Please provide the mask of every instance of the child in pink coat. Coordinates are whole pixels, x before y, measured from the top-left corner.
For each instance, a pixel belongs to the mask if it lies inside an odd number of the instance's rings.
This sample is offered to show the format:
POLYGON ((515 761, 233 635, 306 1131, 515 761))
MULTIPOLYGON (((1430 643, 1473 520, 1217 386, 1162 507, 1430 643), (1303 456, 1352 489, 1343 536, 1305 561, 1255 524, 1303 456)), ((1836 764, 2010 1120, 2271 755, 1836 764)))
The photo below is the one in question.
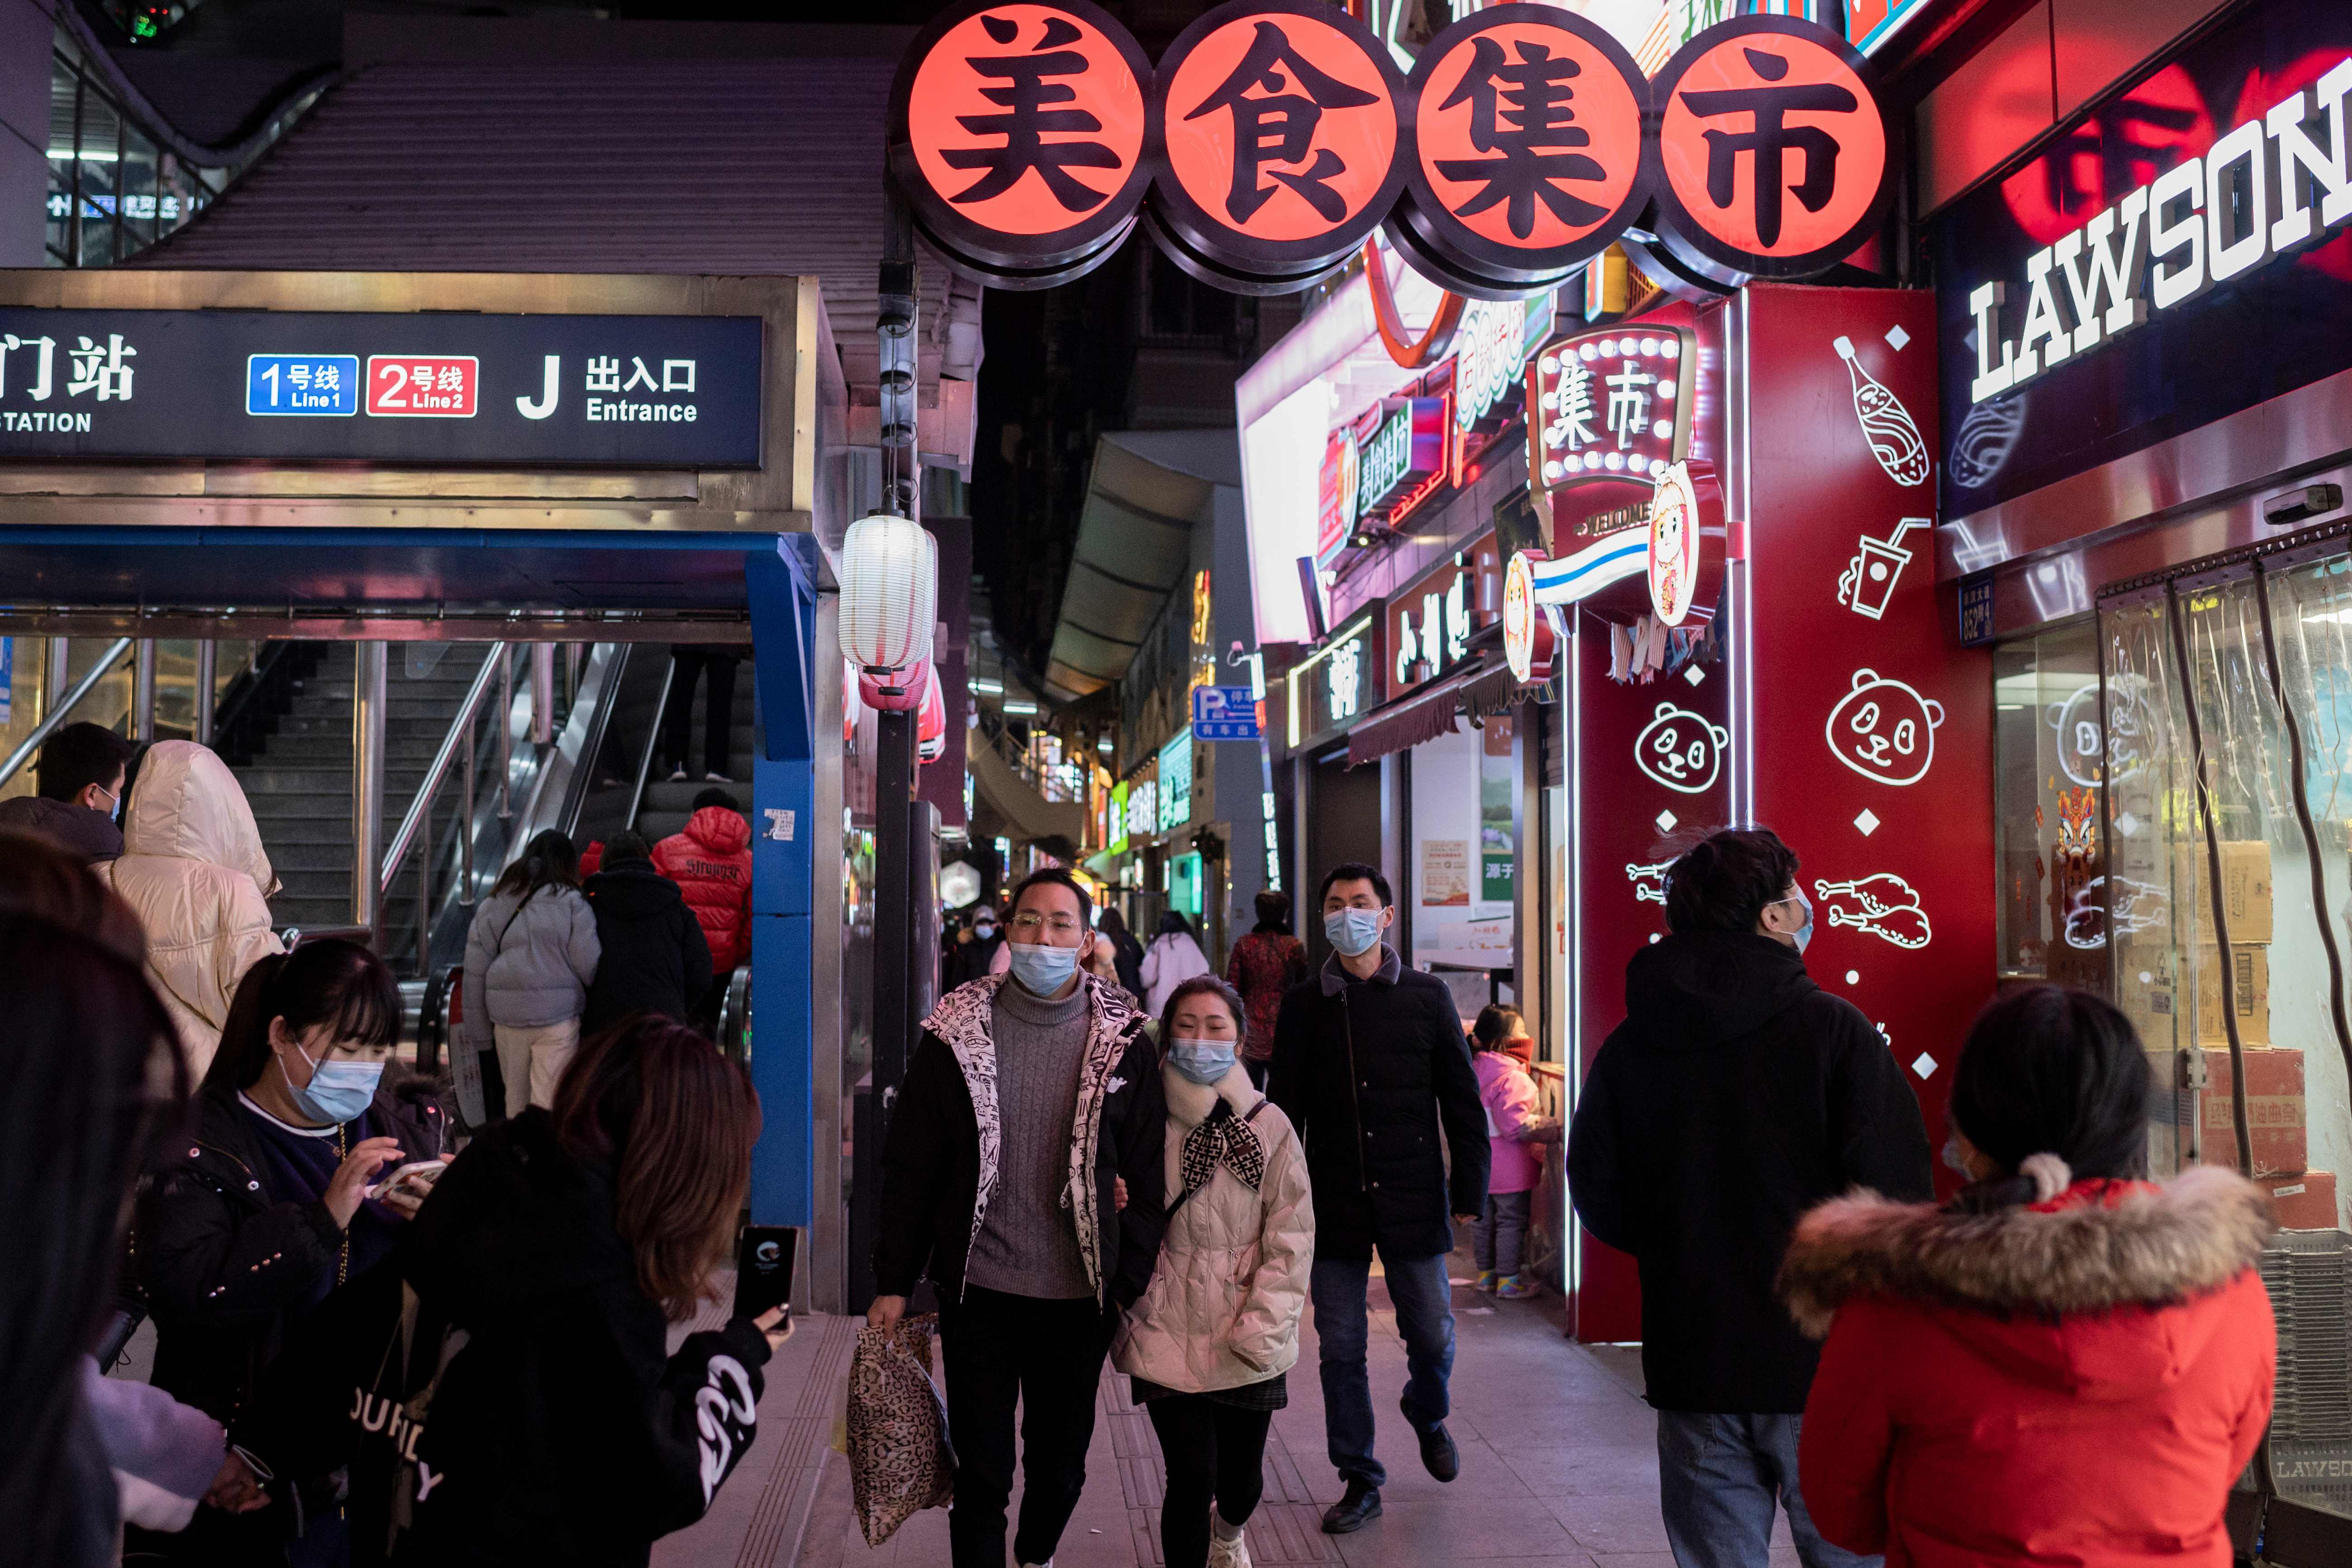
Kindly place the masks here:
POLYGON ((1531 1065, 1534 1045, 1517 1009, 1491 1005, 1480 1012, 1473 1026, 1474 1062, 1490 1134, 1491 1173, 1484 1212, 1472 1228, 1479 1289, 1508 1300, 1535 1295, 1537 1287, 1522 1276, 1522 1253, 1533 1192, 1541 1173, 1540 1145, 1561 1141, 1561 1123, 1540 1117, 1531 1065))

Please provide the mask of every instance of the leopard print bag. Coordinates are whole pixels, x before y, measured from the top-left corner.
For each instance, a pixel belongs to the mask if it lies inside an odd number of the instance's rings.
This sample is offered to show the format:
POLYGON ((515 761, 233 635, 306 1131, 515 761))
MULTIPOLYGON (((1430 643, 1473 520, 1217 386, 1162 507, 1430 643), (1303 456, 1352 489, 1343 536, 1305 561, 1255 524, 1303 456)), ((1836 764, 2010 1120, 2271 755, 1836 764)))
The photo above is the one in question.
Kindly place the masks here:
POLYGON ((936 1313, 903 1318, 894 1330, 860 1327, 849 1373, 846 1432, 855 1514, 869 1547, 879 1547, 915 1512, 949 1505, 952 1496, 956 1461, 950 1439, 944 1400, 931 1374, 936 1313))

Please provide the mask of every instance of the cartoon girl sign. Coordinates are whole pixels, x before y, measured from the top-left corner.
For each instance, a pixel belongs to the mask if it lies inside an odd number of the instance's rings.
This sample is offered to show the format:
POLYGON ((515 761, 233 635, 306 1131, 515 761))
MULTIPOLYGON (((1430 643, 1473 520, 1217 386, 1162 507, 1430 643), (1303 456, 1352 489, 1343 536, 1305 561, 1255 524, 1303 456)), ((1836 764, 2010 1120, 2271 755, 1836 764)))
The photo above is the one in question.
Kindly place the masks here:
POLYGON ((1669 627, 1679 626, 1689 613, 1696 594, 1700 565, 1701 534, 1698 500, 1687 463, 1675 463, 1658 470, 1649 511, 1648 580, 1653 608, 1659 621, 1669 627))

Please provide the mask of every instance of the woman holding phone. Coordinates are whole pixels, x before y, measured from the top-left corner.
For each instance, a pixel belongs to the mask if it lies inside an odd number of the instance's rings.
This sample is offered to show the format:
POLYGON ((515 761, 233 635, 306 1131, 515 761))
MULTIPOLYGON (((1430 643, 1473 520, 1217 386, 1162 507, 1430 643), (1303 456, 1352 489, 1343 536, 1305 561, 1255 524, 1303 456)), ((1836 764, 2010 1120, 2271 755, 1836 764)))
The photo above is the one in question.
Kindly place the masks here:
POLYGON ((1202 974, 1177 984, 1164 1006, 1160 1038, 1168 1112, 1164 1149, 1168 1221, 1152 1284, 1124 1317, 1111 1353, 1154 1424, 1168 1468, 1160 1533, 1165 1568, 1250 1568, 1244 1528, 1261 1497, 1264 1448, 1274 1412, 1286 1405, 1286 1372, 1296 1362, 1313 1249, 1314 1218, 1304 1152, 1291 1123, 1255 1088, 1237 1055, 1246 1028, 1241 996, 1221 978, 1202 974))
POLYGON ((349 1467, 354 1568, 532 1563, 644 1565, 654 1541, 698 1519, 753 1441, 763 1364, 790 1332, 782 1307, 666 1346, 667 1328, 693 1316, 734 1242, 759 1124, 758 1101, 743 1068, 689 1027, 640 1013, 584 1043, 557 1087, 552 1111, 536 1107, 484 1133, 450 1166, 392 1261, 329 1302, 271 1374, 231 1436, 284 1483, 349 1467))
MULTIPOLYGON (((413 1175, 395 1188, 380 1181, 402 1163, 436 1160, 445 1147, 447 1118, 432 1082, 399 1070, 391 1059, 402 1014, 395 981, 379 958, 358 943, 327 939, 257 960, 239 983, 217 1049, 195 1100, 193 1131, 167 1149, 140 1208, 134 1237, 135 1267, 159 1331, 152 1383, 225 1424, 246 1404, 288 1334, 334 1289, 384 1258, 421 1200, 413 1175)), ((295 1565, 340 1562, 345 1534, 331 1487, 320 1487, 267 1514, 236 1518, 203 1513, 170 1550, 198 1559, 275 1551, 281 1537, 295 1565)))

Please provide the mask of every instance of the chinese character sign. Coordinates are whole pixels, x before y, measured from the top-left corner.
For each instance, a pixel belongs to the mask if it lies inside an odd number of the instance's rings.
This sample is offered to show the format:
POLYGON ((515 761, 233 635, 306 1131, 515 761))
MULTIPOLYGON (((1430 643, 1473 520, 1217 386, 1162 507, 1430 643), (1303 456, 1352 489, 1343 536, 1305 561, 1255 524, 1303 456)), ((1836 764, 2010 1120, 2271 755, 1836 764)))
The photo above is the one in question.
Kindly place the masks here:
POLYGON ((1425 243, 1475 280, 1541 286, 1605 248, 1643 200, 1642 124, 1648 85, 1622 45, 1586 18, 1549 5, 1516 4, 1481 10, 1447 28, 1424 49, 1412 77, 1416 158, 1408 178, 1412 219, 1425 243))
POLYGON ((1309 0, 1235 0, 1207 14, 1183 34, 1160 63, 1153 142, 1162 164, 1156 177, 1164 218, 1187 240, 1280 273, 1318 269, 1358 247, 1388 213, 1399 185, 1399 74, 1361 25, 1336 8, 1309 0))
POLYGON ((1687 454, 1691 426, 1691 377, 1696 356, 1685 331, 1645 321, 1640 331, 1599 330, 1560 338, 1542 347, 1530 372, 1529 468, 1537 489, 1551 491, 1598 481, 1648 486, 1654 475, 1687 454))
POLYGON ((1892 168, 1885 132, 1864 60, 1848 45, 1816 26, 1790 17, 1753 15, 1713 26, 1677 52, 1654 83, 1659 205, 1668 222, 1669 245, 1693 265, 1710 271, 1772 278, 1801 276, 1843 259, 1875 229, 1892 191, 1892 168))
POLYGON ((1072 258, 1087 259, 1118 242, 1132 222, 1149 174, 1143 163, 1147 62, 1129 34, 1087 0, 1056 0, 1053 3, 956 6, 932 24, 915 71, 901 73, 892 119, 894 170, 929 234, 953 255, 1034 266, 1072 258))
POLYGON ((1242 293, 1302 289, 1382 227, 1426 277, 1454 291, 1492 299, 1551 288, 1613 242, 1655 197, 1675 246, 1689 247, 1708 276, 1805 277, 1848 256, 1882 214, 1891 184, 1887 141, 1864 60, 1836 34, 1793 15, 1733 16, 1692 37, 1654 82, 1608 31, 1563 6, 1508 2, 1465 16, 1422 48, 1410 81, 1362 20, 1323 0, 1227 0, 1190 25, 1152 69, 1129 33, 1089 0, 962 1, 922 32, 892 88, 889 173, 926 235, 961 271, 998 287, 1040 288, 1081 275, 1108 258, 1141 213, 1155 242, 1189 274, 1242 293))

